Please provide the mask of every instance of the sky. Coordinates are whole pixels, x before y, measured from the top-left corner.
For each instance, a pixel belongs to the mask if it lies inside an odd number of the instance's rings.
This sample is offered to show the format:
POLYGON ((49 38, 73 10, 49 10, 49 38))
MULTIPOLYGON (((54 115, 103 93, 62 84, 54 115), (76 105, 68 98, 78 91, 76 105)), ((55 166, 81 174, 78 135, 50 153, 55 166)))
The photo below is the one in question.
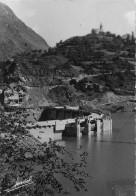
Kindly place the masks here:
POLYGON ((2 2, 6 4, 13 10, 17 17, 21 19, 26 25, 30 27, 43 37, 51 47, 55 46, 60 40, 65 40, 71 37, 76 36, 85 35, 90 33, 92 28, 98 28, 102 21, 104 31, 110 31, 114 33, 122 35, 128 33, 130 33, 135 30, 135 20, 136 0, 0 0, 2 2))

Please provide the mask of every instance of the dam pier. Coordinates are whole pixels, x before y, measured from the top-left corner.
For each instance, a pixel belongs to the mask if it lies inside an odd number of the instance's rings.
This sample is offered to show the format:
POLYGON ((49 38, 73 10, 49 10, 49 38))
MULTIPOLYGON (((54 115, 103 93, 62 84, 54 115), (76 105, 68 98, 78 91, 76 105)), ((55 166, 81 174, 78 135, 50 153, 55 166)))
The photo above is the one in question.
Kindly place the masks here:
POLYGON ((69 123, 65 125, 65 129, 62 132, 62 136, 76 137, 80 137, 84 135, 88 135, 89 136, 94 133, 98 133, 97 134, 107 131, 113 132, 112 131, 112 119, 107 117, 103 118, 101 116, 96 118, 94 118, 90 115, 91 116, 86 116, 82 118, 76 118, 74 123, 69 123))

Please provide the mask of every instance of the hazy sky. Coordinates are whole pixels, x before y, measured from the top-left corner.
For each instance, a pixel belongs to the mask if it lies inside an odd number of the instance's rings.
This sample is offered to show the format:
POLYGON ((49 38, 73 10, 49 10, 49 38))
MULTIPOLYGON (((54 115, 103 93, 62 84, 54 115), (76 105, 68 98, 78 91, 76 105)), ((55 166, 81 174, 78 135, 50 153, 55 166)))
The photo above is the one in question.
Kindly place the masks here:
POLYGON ((100 22, 102 22, 104 27, 104 31, 110 31, 114 33, 119 34, 131 33, 134 29, 136 4, 136 0, 0 0, 2 2, 6 4, 14 11, 17 16, 44 38, 50 46, 54 46, 58 42, 61 40, 64 40, 72 36, 80 35, 84 35, 90 33, 91 29, 99 27, 100 22))

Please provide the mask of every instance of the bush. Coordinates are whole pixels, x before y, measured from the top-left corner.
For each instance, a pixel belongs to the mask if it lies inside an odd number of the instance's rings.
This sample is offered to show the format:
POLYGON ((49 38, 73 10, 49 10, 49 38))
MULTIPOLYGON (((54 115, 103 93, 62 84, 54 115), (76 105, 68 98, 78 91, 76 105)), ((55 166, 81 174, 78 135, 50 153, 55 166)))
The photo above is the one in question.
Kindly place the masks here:
MULTIPOLYGON (((87 191, 85 184, 84 177, 90 176, 82 170, 86 165, 86 159, 87 153, 81 153, 81 162, 77 163, 74 162, 68 163, 64 160, 64 156, 69 155, 73 159, 73 155, 63 147, 58 145, 54 142, 50 140, 50 142, 41 144, 31 136, 28 132, 29 127, 27 127, 26 119, 28 115, 25 109, 9 108, 5 109, 1 108, 1 112, 0 117, 1 117, 0 136, 0 166, 1 170, 0 181, 0 191, 3 196, 6 192, 5 190, 14 186, 18 178, 22 181, 27 179, 32 176, 32 184, 21 188, 12 192, 12 196, 18 194, 18 196, 25 195, 36 196, 48 194, 49 195, 53 195, 55 191, 60 192, 63 190, 62 184, 57 180, 56 174, 61 175, 73 182, 74 188, 78 191, 81 189, 87 191), (27 140, 30 138, 30 141, 27 140)), ((38 126, 33 126, 33 128, 41 128, 38 126)))
POLYGON ((70 80, 70 85, 76 85, 77 81, 75 79, 71 79, 73 80, 70 80))

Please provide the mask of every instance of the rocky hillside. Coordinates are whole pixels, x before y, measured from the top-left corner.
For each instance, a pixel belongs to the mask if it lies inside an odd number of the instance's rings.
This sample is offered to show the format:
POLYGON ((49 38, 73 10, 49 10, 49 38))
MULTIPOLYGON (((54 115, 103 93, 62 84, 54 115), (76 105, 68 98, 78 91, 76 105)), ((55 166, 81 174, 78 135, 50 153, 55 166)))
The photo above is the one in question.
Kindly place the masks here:
POLYGON ((73 98, 71 101, 70 95, 74 96, 76 89, 70 90, 71 86, 68 84, 71 77, 75 77, 79 75, 79 71, 72 66, 70 60, 62 56, 56 55, 48 55, 48 53, 40 50, 32 50, 34 51, 22 53, 17 55, 13 58, 0 62, 0 85, 1 87, 4 83, 9 84, 18 85, 24 87, 26 95, 25 99, 25 103, 30 106, 39 105, 41 106, 46 105, 46 106, 50 105, 65 104, 69 102, 74 103, 73 98))
POLYGON ((135 79, 134 39, 123 38, 109 32, 104 32, 96 33, 92 32, 92 33, 82 37, 71 38, 65 42, 61 42, 54 48, 49 48, 48 53, 47 51, 37 50, 26 51, 14 56, 10 59, 2 62, 0 62, 0 84, 6 83, 10 84, 19 85, 25 88, 25 103, 29 106, 45 106, 64 105, 79 106, 85 109, 104 109, 106 108, 112 111, 124 111, 128 110, 130 111, 134 110, 135 79))
POLYGON ((127 35, 126 37, 122 37, 119 35, 114 34, 110 32, 99 31, 98 33, 94 28, 91 33, 84 36, 78 36, 70 38, 64 41, 60 41, 55 48, 49 50, 50 54, 54 53, 65 56, 65 57, 70 59, 73 63, 74 67, 80 70, 80 77, 73 79, 70 84, 75 86, 74 87, 78 90, 82 91, 85 95, 89 94, 91 98, 95 93, 99 93, 107 91, 111 91, 116 94, 123 95, 135 95, 135 68, 136 64, 135 59, 135 39, 133 31, 131 35, 127 35))
POLYGON ((1 85, 5 83, 12 84, 13 88, 19 85, 25 92, 25 96, 23 100, 23 105, 28 107, 66 105, 79 106, 86 110, 93 109, 100 109, 104 110, 106 108, 111 111, 126 110, 132 111, 134 108, 134 103, 131 103, 128 101, 133 99, 134 93, 135 76, 133 72, 129 71, 106 74, 100 74, 92 76, 88 75, 83 75, 83 70, 76 67, 69 59, 59 55, 50 55, 46 52, 43 52, 38 50, 34 50, 34 51, 22 53, 6 61, 0 62, 0 83, 1 85))
POLYGON ((20 19, 18 19, 11 9, 9 7, 2 3, 0 3, 0 60, 1 60, 5 59, 22 52, 27 51, 34 49, 40 49, 45 50, 47 51, 49 47, 45 40, 37 34, 30 28, 25 25, 20 19))

